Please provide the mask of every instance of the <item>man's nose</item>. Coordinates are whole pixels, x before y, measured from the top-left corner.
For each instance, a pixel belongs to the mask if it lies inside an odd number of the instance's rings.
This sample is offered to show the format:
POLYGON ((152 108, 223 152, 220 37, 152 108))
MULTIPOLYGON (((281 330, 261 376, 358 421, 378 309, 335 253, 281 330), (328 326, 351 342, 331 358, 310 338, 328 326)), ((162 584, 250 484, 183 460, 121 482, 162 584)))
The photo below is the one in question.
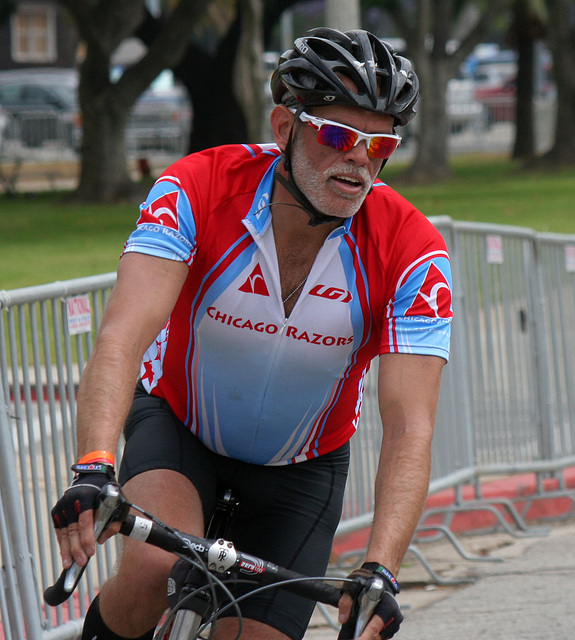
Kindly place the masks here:
POLYGON ((348 160, 353 160, 356 164, 360 165, 364 165, 368 164, 370 159, 368 153, 368 140, 361 140, 353 146, 349 151, 345 152, 346 158, 348 160))

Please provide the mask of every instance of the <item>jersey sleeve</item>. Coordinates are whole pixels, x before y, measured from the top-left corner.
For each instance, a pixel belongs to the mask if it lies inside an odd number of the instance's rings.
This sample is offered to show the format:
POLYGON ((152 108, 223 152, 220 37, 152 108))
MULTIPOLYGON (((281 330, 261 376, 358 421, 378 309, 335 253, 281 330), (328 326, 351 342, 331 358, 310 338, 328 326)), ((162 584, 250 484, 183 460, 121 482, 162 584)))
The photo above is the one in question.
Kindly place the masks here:
POLYGON ((449 258, 446 251, 440 249, 422 256, 408 266, 399 279, 393 296, 387 305, 380 353, 411 353, 425 355, 436 355, 448 360, 451 330, 452 310, 452 282, 449 258))
POLYGON ((191 265, 195 253, 196 241, 196 226, 191 204, 177 176, 165 174, 156 181, 144 203, 140 205, 140 215, 135 229, 131 234, 125 244, 123 253, 136 252, 163 258, 185 262, 191 265))

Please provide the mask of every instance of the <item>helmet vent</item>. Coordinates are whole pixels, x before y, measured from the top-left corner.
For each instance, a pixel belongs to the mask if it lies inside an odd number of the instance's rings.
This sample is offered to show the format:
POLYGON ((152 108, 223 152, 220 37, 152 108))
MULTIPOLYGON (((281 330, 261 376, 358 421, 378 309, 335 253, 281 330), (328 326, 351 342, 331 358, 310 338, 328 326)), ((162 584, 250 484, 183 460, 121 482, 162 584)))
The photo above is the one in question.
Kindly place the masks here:
POLYGON ((306 36, 296 39, 294 49, 286 52, 282 55, 271 80, 272 95, 276 103, 286 102, 286 92, 308 107, 332 104, 354 106, 378 113, 391 115, 399 125, 406 125, 415 115, 415 106, 419 93, 419 83, 410 61, 396 53, 393 48, 369 32, 361 30, 344 32, 327 28, 312 29, 306 36), (341 81, 343 75, 354 83, 354 90, 349 88, 349 83, 341 81))

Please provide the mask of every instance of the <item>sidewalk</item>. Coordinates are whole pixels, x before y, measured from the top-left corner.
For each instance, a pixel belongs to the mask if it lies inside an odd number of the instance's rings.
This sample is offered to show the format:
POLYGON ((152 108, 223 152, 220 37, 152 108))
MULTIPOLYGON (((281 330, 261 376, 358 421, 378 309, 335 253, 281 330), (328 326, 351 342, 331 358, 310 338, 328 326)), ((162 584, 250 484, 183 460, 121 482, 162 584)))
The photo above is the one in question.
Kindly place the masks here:
MULTIPOLYGON (((512 500, 528 523, 526 531, 513 529, 514 534, 501 530, 482 533, 497 523, 492 513, 485 511, 462 511, 453 519, 452 528, 458 533, 457 540, 466 553, 476 559, 470 560, 461 556, 446 538, 427 543, 418 543, 416 547, 442 581, 459 583, 447 586, 437 586, 423 565, 413 553, 406 554, 399 578, 402 589, 398 599, 404 614, 404 621, 396 638, 400 640, 472 640, 495 637, 500 640, 572 640, 575 628, 575 524, 573 501, 556 492, 556 482, 545 482, 546 498, 529 501, 535 494, 534 476, 527 475, 514 476, 486 483, 483 488, 484 498, 512 500), (555 517, 555 521, 544 523, 535 519, 555 517)), ((316 611, 305 640, 335 640, 338 632, 328 625, 323 615, 316 611)), ((353 534, 338 542, 334 549, 341 554, 346 548, 362 548, 367 538, 366 531, 353 534)), ((427 508, 442 508, 453 503, 454 493, 449 491, 430 497, 427 508)), ((571 489, 575 480, 575 471, 567 470, 564 474, 566 486, 571 489)), ((470 487, 462 493, 468 499, 474 498, 470 487)))
MULTIPOLYGON (((32 156, 8 158, 0 158, 0 195, 4 193, 17 194, 25 194, 40 191, 49 191, 73 190, 78 186, 80 171, 80 158, 73 156, 68 158, 69 154, 62 158, 53 159, 49 156, 40 160, 32 156)), ((175 156, 142 153, 141 157, 147 160, 152 176, 156 177, 175 160, 175 156)), ((128 159, 130 173, 134 181, 141 180, 142 175, 138 157, 128 159)))
MULTIPOLYGON (((575 539, 575 524, 572 520, 569 524, 555 524, 546 537, 505 540, 505 536, 498 536, 500 546, 489 553, 491 557, 505 559, 500 563, 483 564, 459 569, 475 577, 476 581, 470 586, 435 590, 436 600, 417 603, 416 594, 406 590, 400 603, 406 606, 404 622, 397 640, 472 640, 486 638, 503 640, 569 640, 573 637, 575 626, 575 556, 573 552, 575 539)), ((490 540, 484 540, 488 548, 490 540)))
MULTIPOLYGON (((501 640, 572 640, 575 627, 575 520, 566 523, 554 523, 546 536, 514 538, 502 533, 480 535, 463 539, 462 544, 469 550, 489 558, 503 559, 501 562, 469 562, 458 557, 443 543, 432 543, 424 551, 435 567, 443 571, 443 577, 456 578, 474 578, 474 583, 445 587, 424 587, 417 581, 427 579, 421 568, 407 557, 399 579, 404 588, 398 598, 404 614, 404 621, 399 632, 395 637, 399 640, 476 640, 494 638, 501 640)), ((305 640, 335 640, 337 633, 326 624, 322 617, 316 612, 305 640)))

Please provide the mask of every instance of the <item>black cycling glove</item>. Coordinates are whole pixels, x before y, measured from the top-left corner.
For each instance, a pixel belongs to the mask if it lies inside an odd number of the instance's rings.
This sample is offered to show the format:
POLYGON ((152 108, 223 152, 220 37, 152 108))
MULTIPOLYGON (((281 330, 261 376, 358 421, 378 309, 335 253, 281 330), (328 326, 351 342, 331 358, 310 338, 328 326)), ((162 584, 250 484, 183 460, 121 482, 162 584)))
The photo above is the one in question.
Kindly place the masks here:
POLYGON ((76 474, 70 486, 51 511, 52 519, 56 529, 65 528, 70 524, 77 522, 80 513, 97 508, 97 499, 104 485, 116 481, 114 469, 112 465, 100 463, 78 464, 72 465, 72 469, 76 474))
POLYGON ((358 603, 358 595, 369 586, 370 581, 376 576, 383 580, 384 590, 380 601, 376 606, 372 615, 377 615, 384 621, 384 627, 379 636, 380 640, 387 640, 398 632, 403 616, 395 597, 400 591, 399 586, 393 575, 384 567, 374 562, 367 562, 359 569, 354 570, 348 577, 352 579, 359 578, 361 584, 345 582, 343 588, 344 592, 350 593, 354 600, 354 609, 350 618, 342 627, 337 640, 350 640, 354 638, 358 603))

